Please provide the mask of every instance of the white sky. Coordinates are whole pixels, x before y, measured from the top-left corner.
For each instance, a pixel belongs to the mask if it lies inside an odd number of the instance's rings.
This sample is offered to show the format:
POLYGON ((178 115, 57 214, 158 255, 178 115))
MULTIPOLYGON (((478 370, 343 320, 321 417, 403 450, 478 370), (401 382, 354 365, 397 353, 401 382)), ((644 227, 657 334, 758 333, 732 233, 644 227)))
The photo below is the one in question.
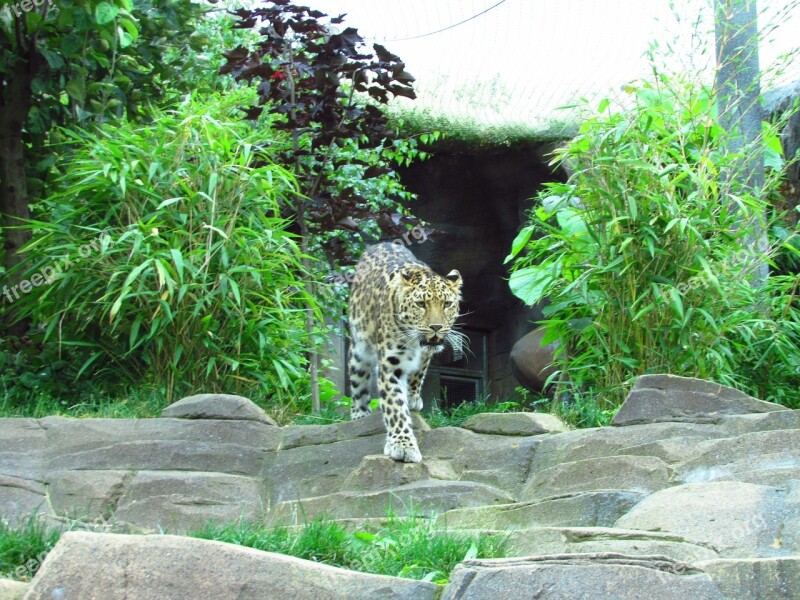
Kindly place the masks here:
MULTIPOLYGON (((309 0, 308 4, 331 15, 347 13, 345 26, 356 27, 365 38, 373 38, 406 61, 408 71, 417 77, 418 100, 413 105, 455 117, 472 117, 490 127, 525 123, 533 129, 543 129, 551 117, 564 114, 553 110, 582 96, 617 94, 624 83, 647 75, 649 68, 644 54, 653 40, 676 51, 669 61, 673 69, 693 73, 704 72, 710 79, 713 62, 713 25, 709 0, 507 0, 492 8, 501 0, 309 0), (491 10, 451 29, 415 39, 405 39, 441 30, 487 10, 491 10)), ((800 8, 797 0, 759 0, 759 25, 766 36, 760 47, 762 71, 771 69, 780 55, 800 46, 800 8), (767 32, 769 22, 778 22, 776 30, 767 32), (788 15, 775 17, 793 3, 788 15)), ((800 57, 776 82, 784 83, 800 79, 800 57)), ((776 83, 764 81, 765 90, 776 83)))

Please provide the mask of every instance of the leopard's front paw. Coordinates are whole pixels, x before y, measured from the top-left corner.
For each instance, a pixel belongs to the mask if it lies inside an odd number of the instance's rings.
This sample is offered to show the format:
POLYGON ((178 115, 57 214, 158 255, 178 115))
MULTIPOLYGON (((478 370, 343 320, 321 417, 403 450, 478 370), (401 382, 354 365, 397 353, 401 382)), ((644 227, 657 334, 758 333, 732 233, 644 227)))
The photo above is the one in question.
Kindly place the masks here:
POLYGON ((384 454, 390 457, 394 460, 409 463, 418 463, 422 461, 422 457, 415 439, 405 439, 401 440, 388 438, 384 450, 384 454))
POLYGON ((423 400, 418 392, 417 394, 412 395, 409 399, 409 406, 410 410, 415 411, 421 411, 423 408, 423 400))

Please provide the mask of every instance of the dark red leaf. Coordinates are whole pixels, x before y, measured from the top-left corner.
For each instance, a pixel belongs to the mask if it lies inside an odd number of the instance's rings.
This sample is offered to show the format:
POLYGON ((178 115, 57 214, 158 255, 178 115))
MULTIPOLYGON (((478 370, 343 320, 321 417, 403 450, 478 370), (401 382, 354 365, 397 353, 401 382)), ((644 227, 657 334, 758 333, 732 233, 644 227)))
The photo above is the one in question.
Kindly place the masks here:
POLYGON ((401 59, 396 55, 390 52, 383 46, 381 44, 375 43, 373 46, 375 50, 377 56, 380 61, 385 62, 390 62, 401 61, 401 59))

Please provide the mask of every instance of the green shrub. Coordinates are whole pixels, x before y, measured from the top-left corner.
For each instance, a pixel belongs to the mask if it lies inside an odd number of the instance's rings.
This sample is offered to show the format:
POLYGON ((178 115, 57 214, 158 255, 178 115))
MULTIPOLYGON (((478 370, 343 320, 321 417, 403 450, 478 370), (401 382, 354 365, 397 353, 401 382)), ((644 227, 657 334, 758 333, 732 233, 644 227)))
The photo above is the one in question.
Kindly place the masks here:
MULTIPOLYGON (((741 156, 724 150, 725 132, 717 125, 713 99, 708 91, 661 77, 656 83, 635 89, 630 108, 614 111, 605 100, 597 113, 584 123, 578 136, 556 155, 574 170, 566 184, 551 184, 540 196, 543 205, 531 211, 531 223, 515 239, 509 260, 517 256, 510 282, 513 293, 530 305, 549 299, 544 310, 547 340, 561 339, 560 384, 595 392, 600 409, 613 409, 624 397, 633 379, 642 373, 663 372, 706 378, 743 389, 767 399, 797 404, 795 389, 800 381, 800 318, 795 302, 797 277, 771 277, 759 288, 753 286, 756 271, 779 247, 790 248, 787 238, 767 249, 754 243, 769 226, 774 213, 767 199, 779 183, 778 170, 770 171, 762 194, 749 194, 733 185, 741 156)), ((774 128, 765 125, 765 138, 744 152, 764 151, 767 165, 781 167, 780 146, 774 128)))
POLYGON ((304 293, 305 270, 295 237, 287 230, 289 223, 280 216, 280 206, 293 200, 297 185, 292 174, 275 162, 286 137, 270 130, 265 119, 258 130, 232 116, 235 106, 244 102, 240 92, 221 97, 189 97, 173 109, 160 111, 149 126, 126 122, 103 125, 93 132, 65 132, 75 147, 65 158, 67 166, 57 181, 57 190, 38 207, 39 220, 31 223, 33 239, 27 247, 26 280, 45 280, 17 300, 24 313, 43 325, 45 340, 56 340, 64 347, 88 348, 92 352, 81 368, 82 374, 105 369, 121 382, 152 382, 162 387, 167 398, 191 391, 243 393, 284 398, 292 396, 303 377, 304 354, 311 342, 304 330, 305 309, 316 310, 317 303, 304 293))

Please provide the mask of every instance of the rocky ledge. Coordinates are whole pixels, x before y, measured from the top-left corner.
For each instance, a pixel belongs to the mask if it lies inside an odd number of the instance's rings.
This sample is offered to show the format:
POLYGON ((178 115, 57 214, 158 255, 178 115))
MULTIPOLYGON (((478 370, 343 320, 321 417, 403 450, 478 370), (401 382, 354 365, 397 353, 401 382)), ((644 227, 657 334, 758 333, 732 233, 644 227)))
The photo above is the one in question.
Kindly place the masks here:
POLYGON ((420 418, 415 422, 424 459, 422 464, 397 464, 381 455, 384 435, 379 416, 325 426, 276 426, 260 409, 241 396, 196 395, 170 406, 159 419, 133 420, 43 418, 0 420, 0 516, 14 523, 36 514, 58 527, 94 529, 66 533, 28 585, 0 580, 0 600, 11 598, 219 598, 375 598, 515 599, 520 597, 618 599, 636 598, 797 599, 800 583, 800 413, 706 381, 663 375, 642 376, 609 428, 569 431, 551 416, 529 413, 475 416, 462 428, 429 429, 420 418), (208 523, 245 520, 291 524, 320 515, 349 520, 384 516, 390 504, 395 513, 429 517, 448 529, 478 530, 507 537, 513 559, 464 561, 444 591, 431 584, 354 573, 301 560, 177 535, 208 523))

